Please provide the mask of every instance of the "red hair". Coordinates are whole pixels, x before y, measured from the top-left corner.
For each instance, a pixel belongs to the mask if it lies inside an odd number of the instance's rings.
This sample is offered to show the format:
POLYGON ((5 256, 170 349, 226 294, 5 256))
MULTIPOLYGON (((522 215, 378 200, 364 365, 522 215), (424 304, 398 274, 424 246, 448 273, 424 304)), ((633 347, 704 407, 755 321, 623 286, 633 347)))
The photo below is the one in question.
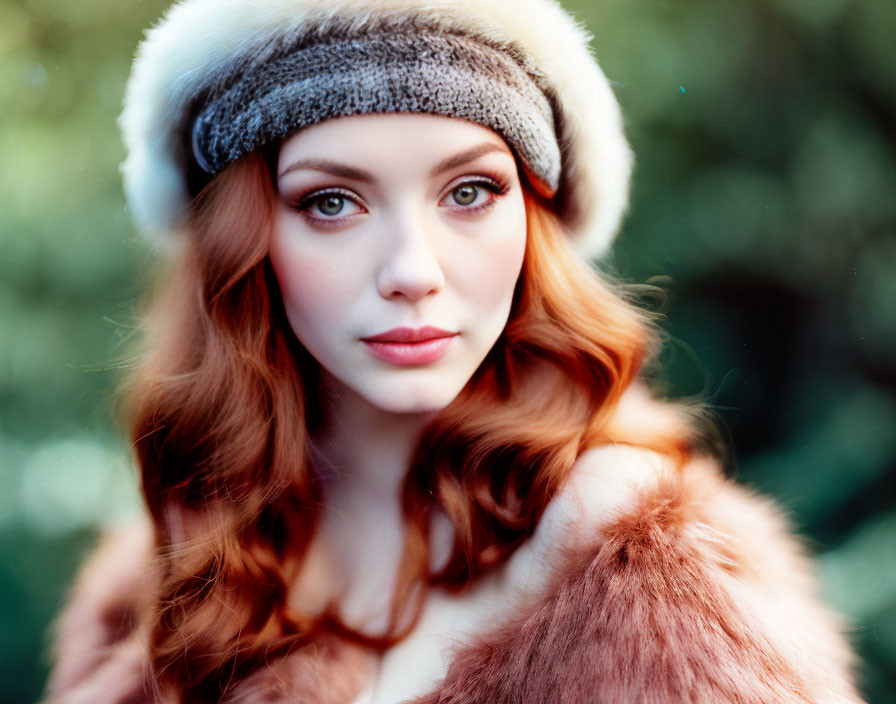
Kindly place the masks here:
POLYGON ((458 589, 504 560, 533 532, 545 508, 583 449, 607 441, 649 443, 665 452, 686 448, 687 438, 677 430, 666 437, 629 438, 610 418, 622 395, 636 377, 655 340, 647 316, 600 277, 572 249, 556 216, 527 189, 528 236, 523 267, 506 330, 460 394, 425 430, 404 484, 403 513, 407 529, 399 586, 393 603, 391 629, 380 638, 363 638, 328 615, 314 617, 291 610, 285 601, 316 528, 320 497, 309 460, 309 440, 321 423, 317 389, 317 365, 289 328, 267 254, 276 192, 265 158, 253 152, 219 175, 193 203, 190 222, 170 271, 146 317, 142 361, 127 387, 130 422, 145 498, 155 526, 158 568, 157 598, 149 618, 154 680, 177 699, 217 700, 233 680, 323 629, 386 648, 410 628, 406 614, 418 587, 433 583, 458 589), (439 573, 429 574, 429 515, 438 502, 456 528, 451 557, 439 573))

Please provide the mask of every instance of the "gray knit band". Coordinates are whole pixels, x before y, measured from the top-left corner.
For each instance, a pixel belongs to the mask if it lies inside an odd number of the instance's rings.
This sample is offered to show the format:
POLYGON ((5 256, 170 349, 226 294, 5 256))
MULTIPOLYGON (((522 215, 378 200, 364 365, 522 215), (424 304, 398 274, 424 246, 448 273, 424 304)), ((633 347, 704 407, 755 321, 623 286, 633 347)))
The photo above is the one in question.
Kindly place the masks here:
POLYGON ((559 185, 561 162, 550 102, 531 77, 510 54, 464 35, 418 30, 406 33, 386 32, 333 39, 301 46, 242 72, 206 99, 192 125, 192 152, 199 167, 212 176, 255 148, 283 139, 299 129, 335 117, 371 113, 417 112, 459 117, 487 126, 502 136, 528 168, 553 193, 559 185))

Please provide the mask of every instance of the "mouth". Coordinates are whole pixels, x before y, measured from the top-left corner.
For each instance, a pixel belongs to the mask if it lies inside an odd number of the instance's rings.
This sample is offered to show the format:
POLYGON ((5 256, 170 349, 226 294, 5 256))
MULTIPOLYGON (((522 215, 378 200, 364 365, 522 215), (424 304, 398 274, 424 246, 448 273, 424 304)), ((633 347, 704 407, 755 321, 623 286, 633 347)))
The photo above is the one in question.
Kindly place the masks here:
POLYGON ((389 363, 406 366, 432 363, 446 354, 453 340, 459 334, 432 327, 424 327, 419 329, 397 328, 362 340, 376 357, 389 363))
POLYGON ((419 343, 437 339, 449 338, 458 334, 435 327, 430 326, 427 326, 415 329, 404 327, 400 328, 396 328, 374 336, 362 338, 363 342, 406 343, 419 343))

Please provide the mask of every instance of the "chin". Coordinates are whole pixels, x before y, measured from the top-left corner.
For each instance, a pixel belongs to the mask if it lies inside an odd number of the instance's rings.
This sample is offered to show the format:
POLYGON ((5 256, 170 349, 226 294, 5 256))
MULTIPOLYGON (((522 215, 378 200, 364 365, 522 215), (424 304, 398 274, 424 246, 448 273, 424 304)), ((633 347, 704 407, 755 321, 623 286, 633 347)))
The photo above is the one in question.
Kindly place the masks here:
POLYGON ((402 393, 397 389, 379 398, 369 398, 369 402, 386 412, 398 414, 433 414, 442 410, 450 404, 459 393, 460 389, 445 390, 439 389, 409 391, 402 393))

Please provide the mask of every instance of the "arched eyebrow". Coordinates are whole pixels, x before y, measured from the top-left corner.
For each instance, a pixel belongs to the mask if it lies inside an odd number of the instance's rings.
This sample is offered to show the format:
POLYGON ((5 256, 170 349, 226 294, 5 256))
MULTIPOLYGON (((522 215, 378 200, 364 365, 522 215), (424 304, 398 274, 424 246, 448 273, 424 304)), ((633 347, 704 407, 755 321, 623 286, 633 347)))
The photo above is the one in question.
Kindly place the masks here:
POLYGON ((374 177, 369 172, 341 163, 325 159, 313 158, 301 159, 293 163, 282 171, 278 176, 278 180, 290 173, 295 171, 306 170, 317 171, 344 178, 361 182, 369 183, 374 181, 374 177))
MULTIPOLYGON (((374 176, 368 172, 349 165, 325 159, 313 158, 296 160, 278 175, 278 180, 293 171, 306 170, 317 171, 348 179, 366 183, 370 183, 375 180, 374 176)), ((448 157, 434 167, 430 173, 430 177, 435 177, 447 171, 464 165, 492 152, 506 152, 505 148, 492 142, 487 142, 468 149, 458 154, 448 157)))
POLYGON ((446 171, 462 166, 487 154, 494 152, 506 152, 506 149, 492 142, 488 142, 475 146, 456 155, 447 158, 441 162, 431 171, 430 176, 434 177, 439 175, 446 171))

